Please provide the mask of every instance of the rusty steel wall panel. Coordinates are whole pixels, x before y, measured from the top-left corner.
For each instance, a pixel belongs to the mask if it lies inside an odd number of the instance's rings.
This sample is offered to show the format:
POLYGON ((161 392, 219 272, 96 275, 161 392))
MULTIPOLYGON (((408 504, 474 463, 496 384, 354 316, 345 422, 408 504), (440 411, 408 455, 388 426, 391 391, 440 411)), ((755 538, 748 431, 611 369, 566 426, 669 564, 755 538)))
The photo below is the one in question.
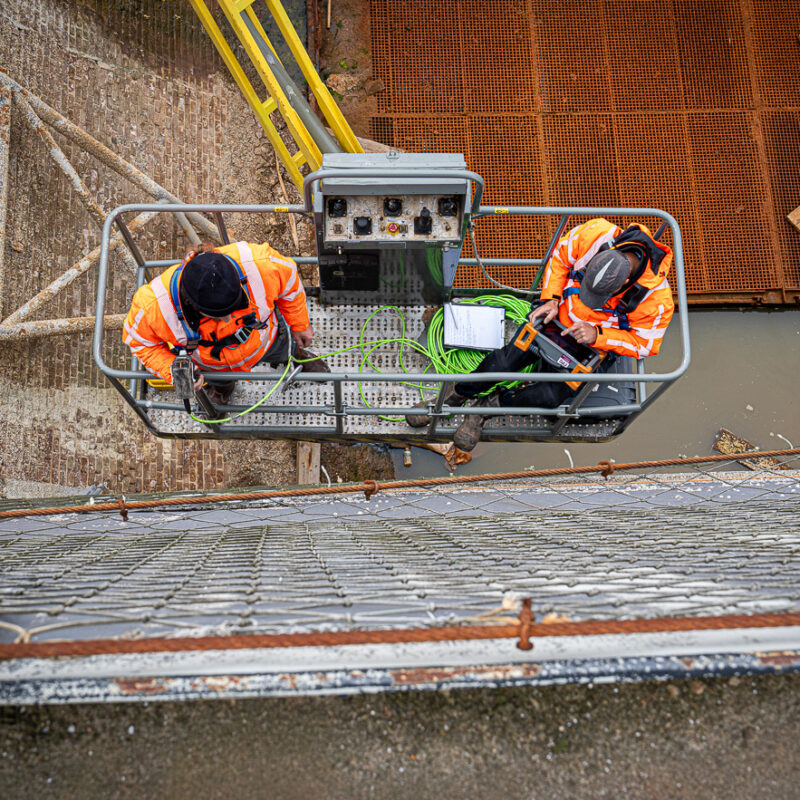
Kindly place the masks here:
POLYGON ((467 110, 477 108, 505 114, 531 113, 540 110, 534 72, 534 63, 529 54, 531 35, 531 19, 525 0, 508 0, 504 3, 501 26, 495 25, 487 17, 487 6, 484 0, 463 0, 459 5, 463 66, 465 78, 464 95, 467 110), (515 88, 513 92, 497 92, 497 84, 515 88))
POLYGON ((593 203, 612 206, 620 205, 619 179, 616 159, 608 157, 616 150, 616 139, 612 114, 597 114, 571 115, 563 114, 547 116, 543 119, 544 143, 547 160, 548 191, 547 202, 553 205, 584 204, 593 203))
MULTIPOLYGON (((600 1, 580 3, 569 0, 558 2, 535 0, 531 4, 531 11, 534 21, 534 37, 530 54, 538 66, 539 81, 543 112, 610 111, 611 93, 606 65, 607 55, 604 43, 604 28, 600 1)), ((496 19, 502 12, 502 4, 493 2, 492 16, 496 19)))
POLYGON ((459 3, 427 3, 408 14, 404 5, 379 1, 372 10, 373 30, 377 27, 381 29, 380 38, 386 49, 375 62, 375 77, 382 79, 388 90, 379 95, 379 110, 400 113, 461 113, 464 109, 464 81, 462 71, 459 23, 459 3))
MULTIPOLYGON (((374 72, 387 88, 379 96, 380 117, 372 119, 372 137, 408 151, 458 151, 487 181, 485 204, 659 206, 676 216, 683 230, 689 295, 694 301, 798 302, 800 287, 800 235, 783 217, 800 203, 800 89, 797 36, 800 0, 512 0, 456 0, 450 3, 370 1, 374 72)), ((556 222, 507 218, 481 222, 477 234, 481 255, 515 257, 540 255, 556 222)), ((536 271, 492 268, 495 279, 523 287, 536 271)), ((490 286, 475 268, 460 268, 456 285, 490 286)))
POLYGON ((800 0, 753 0, 752 4, 745 2, 745 6, 752 5, 752 24, 754 68, 758 83, 761 103, 771 107, 800 106, 800 81, 798 77, 798 63, 800 59, 797 36, 800 31, 800 0))
POLYGON ((733 291, 745 285, 749 289, 767 289, 781 284, 771 244, 770 222, 767 211, 768 188, 759 169, 757 144, 753 134, 754 118, 750 113, 688 114, 688 136, 695 172, 699 229, 703 239, 705 263, 707 268, 705 289, 716 291, 733 291), (747 271, 744 283, 742 271, 747 271))
POLYGON ((765 143, 772 193, 777 211, 778 235, 780 244, 779 263, 783 270, 787 289, 800 289, 800 234, 785 218, 785 214, 800 205, 800 170, 798 166, 798 153, 800 138, 800 110, 766 112, 762 115, 765 143))
POLYGON ((751 107, 753 101, 751 80, 747 62, 748 58, 740 0, 683 0, 674 3, 677 45, 687 108, 718 108, 751 107))
POLYGON ((613 107, 616 112, 648 110, 675 110, 683 107, 683 86, 677 51, 677 39, 672 17, 670 0, 643 0, 637 3, 626 0, 607 0, 603 5, 603 14, 606 24, 606 37, 608 44, 608 65, 613 107))

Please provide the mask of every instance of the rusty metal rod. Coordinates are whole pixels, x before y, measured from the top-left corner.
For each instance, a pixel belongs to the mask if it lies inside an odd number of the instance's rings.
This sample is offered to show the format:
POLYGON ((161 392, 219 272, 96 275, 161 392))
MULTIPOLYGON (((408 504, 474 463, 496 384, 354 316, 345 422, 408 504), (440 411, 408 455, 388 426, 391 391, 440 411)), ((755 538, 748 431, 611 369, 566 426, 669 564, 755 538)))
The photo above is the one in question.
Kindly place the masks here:
MULTIPOLYGON (((367 500, 377 492, 411 488, 458 485, 463 484, 597 473, 606 478, 617 472, 672 466, 726 462, 733 463, 741 460, 795 456, 800 455, 800 448, 695 457, 633 462, 614 464, 608 461, 601 461, 596 465, 529 470, 515 472, 402 480, 380 483, 371 479, 359 484, 348 484, 339 486, 272 490, 214 495, 186 496, 130 501, 126 505, 128 510, 210 504, 237 501, 248 501, 292 497, 307 497, 364 492, 367 500)), ((73 506, 33 508, 22 508, 0 511, 0 519, 57 514, 111 511, 119 509, 117 501, 73 506)))
POLYGON ((230 636, 118 639, 30 642, 30 635, 36 631, 24 631, 14 643, 0 645, 0 661, 22 658, 50 658, 81 657, 109 654, 117 655, 134 653, 185 652, 266 648, 323 647, 372 644, 387 644, 462 641, 518 638, 527 645, 518 649, 532 649, 531 637, 554 637, 643 634, 786 627, 800 626, 800 612, 779 612, 714 616, 637 618, 631 619, 592 619, 547 623, 527 623, 523 620, 501 624, 383 629, 320 631, 301 633, 240 634, 230 636))
MULTIPOLYGON (((4 329, 20 323, 27 318, 46 302, 88 270, 99 262, 102 247, 98 245, 95 249, 82 258, 48 286, 20 307, 0 323, 0 328, 4 329)), ((129 232, 134 233, 141 229, 145 223, 155 216, 156 212, 142 212, 127 225, 129 232)), ((109 240, 109 252, 110 252, 125 244, 121 234, 117 234, 109 240)))
MULTIPOLYGON (((48 105, 38 97, 12 79, 6 74, 0 71, 0 80, 10 85, 15 92, 19 92, 31 106, 40 119, 96 157, 101 162, 158 200, 163 199, 172 203, 182 203, 179 199, 151 178, 48 105)), ((190 212, 187 216, 195 226, 208 236, 221 241, 219 233, 215 225, 198 213, 190 212)), ((197 244, 200 240, 195 232, 191 244, 197 244)), ((189 223, 185 220, 181 225, 185 230, 189 223)))
MULTIPOLYGON (((44 337, 62 334, 72 334, 93 331, 96 321, 96 317, 75 317, 56 319, 31 321, 8 326, 0 326, 0 342, 44 337)), ((118 330, 122 329, 126 315, 122 314, 104 316, 104 330, 118 330)))

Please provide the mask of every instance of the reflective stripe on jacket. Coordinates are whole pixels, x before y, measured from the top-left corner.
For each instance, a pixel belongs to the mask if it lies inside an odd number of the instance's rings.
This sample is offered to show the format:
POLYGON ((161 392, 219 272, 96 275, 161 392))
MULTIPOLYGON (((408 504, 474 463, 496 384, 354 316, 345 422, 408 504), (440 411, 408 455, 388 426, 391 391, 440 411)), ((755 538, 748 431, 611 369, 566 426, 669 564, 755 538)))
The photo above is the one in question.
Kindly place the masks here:
MULTIPOLYGON (((656 247, 665 252, 656 273, 652 272, 650 260, 636 283, 648 290, 639 304, 627 313, 628 330, 621 330, 619 317, 613 313, 623 293, 613 296, 606 304, 606 310, 597 310, 587 307, 577 294, 564 291, 580 285, 580 280, 572 275, 583 269, 604 244, 613 246, 614 239, 622 233, 622 229, 605 219, 596 218, 570 230, 559 242, 546 268, 541 296, 542 301, 559 298, 558 318, 563 325, 570 326, 579 321, 589 322, 601 329, 593 346, 599 350, 616 352, 622 355, 640 358, 657 354, 674 310, 674 305, 667 275, 672 263, 672 250, 659 242, 656 247)), ((640 230, 652 238, 649 230, 644 225, 636 225, 640 230)))
MULTIPOLYGON (((239 242, 214 249, 229 256, 240 264, 247 278, 250 304, 248 308, 235 311, 228 322, 202 317, 198 332, 202 340, 222 339, 242 327, 241 318, 254 311, 259 321, 268 322, 265 328, 252 331, 244 343, 222 349, 219 360, 212 358, 210 346, 199 346, 192 354, 193 359, 203 370, 232 371, 248 371, 258 362, 275 339, 278 329, 274 310, 276 306, 292 330, 299 331, 309 327, 306 297, 295 263, 266 244, 239 242)), ((135 294, 123 330, 123 340, 149 371, 172 383, 170 368, 175 356, 168 345, 187 345, 187 337, 170 296, 170 279, 180 265, 176 264, 150 282, 139 288, 135 294)))

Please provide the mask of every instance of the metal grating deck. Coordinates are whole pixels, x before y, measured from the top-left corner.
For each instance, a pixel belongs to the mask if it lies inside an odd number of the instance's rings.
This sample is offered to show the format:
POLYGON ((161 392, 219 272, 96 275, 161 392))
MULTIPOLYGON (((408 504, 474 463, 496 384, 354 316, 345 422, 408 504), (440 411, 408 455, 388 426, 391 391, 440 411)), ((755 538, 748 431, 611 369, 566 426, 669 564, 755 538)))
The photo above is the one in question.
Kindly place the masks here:
MULTIPOLYGON (((308 303, 311 324, 316 332, 312 350, 321 354, 359 344, 361 330, 375 309, 371 306, 323 306, 310 297, 308 303)), ((263 425, 331 427, 334 417, 323 414, 264 414, 257 411, 226 424, 225 428, 247 425, 263 425)), ((334 402, 333 385, 300 381, 285 391, 274 396, 276 404, 289 405, 332 406, 334 402)), ((383 407, 392 404, 411 406, 420 399, 419 391, 396 384, 389 393, 385 384, 362 383, 363 398, 372 406, 383 407)), ((400 316, 395 312, 387 310, 376 315, 365 329, 364 342, 401 337, 402 325, 400 316)), ((207 433, 207 427, 191 420, 183 411, 165 411, 153 410, 150 417, 156 425, 172 432, 207 433)), ((391 422, 371 416, 351 418, 348 428, 353 433, 373 434, 411 432, 404 422, 391 422)), ((373 372, 363 361, 362 351, 358 349, 327 359, 331 370, 345 372, 373 372)), ((263 396, 273 384, 239 381, 231 403, 251 405, 263 396)), ((398 369, 399 345, 390 344, 373 352, 369 359, 377 370, 393 372, 398 369)), ((423 332, 422 317, 425 307, 400 306, 409 338, 415 338, 423 332)), ((429 362, 423 356, 406 349, 402 357, 407 370, 423 372, 429 362)), ((347 406, 365 407, 356 381, 342 384, 347 406)), ((175 402, 171 391, 156 394, 157 399, 175 402)), ((266 371, 274 371, 266 365, 259 365, 266 371)))
MULTIPOLYGON (((423 319, 426 309, 421 306, 405 306, 387 307, 369 320, 375 311, 373 306, 347 305, 322 305, 313 298, 308 298, 310 319, 315 331, 313 350, 320 355, 358 344, 363 330, 363 342, 400 338, 405 320, 406 338, 418 340, 425 330, 423 319)), ((373 351, 369 357, 372 367, 364 362, 364 354, 372 348, 356 349, 331 357, 327 361, 333 372, 351 373, 398 372, 402 361, 407 372, 424 372, 429 366, 428 359, 410 348, 391 342, 373 351)), ((422 399, 419 390, 409 385, 351 381, 343 383, 343 398, 348 409, 381 408, 409 408, 422 399)), ((308 413, 262 412, 256 411, 224 424, 224 435, 234 435, 237 428, 255 426, 306 427, 310 431, 333 427, 335 419, 332 413, 308 413)), ((421 430, 410 428, 400 416, 350 415, 344 422, 344 432, 350 438, 361 436, 370 439, 417 439, 421 430)), ((333 384, 298 381, 284 391, 273 394, 275 406, 334 406, 333 384)), ((545 429, 553 422, 540 417, 509 416, 488 420, 483 439, 490 440, 493 431, 502 432, 504 440, 529 437, 532 431, 545 429)), ((194 421, 182 410, 149 409, 150 420, 162 431, 173 434, 193 434, 208 436, 210 430, 201 423, 194 421)), ((601 441, 610 438, 622 423, 618 420, 568 424, 564 433, 577 441, 601 441)), ((238 381, 231 404, 246 407, 258 402, 273 383, 238 381)), ((456 416, 450 424, 440 426, 438 440, 449 441, 464 416, 456 416)), ((173 393, 149 391, 148 398, 158 402, 176 403, 173 393)), ((274 372, 268 365, 259 365, 258 370, 274 372)), ((436 390, 426 393, 427 398, 435 398, 436 390)))
MULTIPOLYGON (((378 116, 372 119, 373 137, 405 151, 463 151, 469 165, 487 180, 486 204, 657 206, 677 217, 684 234, 689 298, 695 302, 793 302, 800 294, 800 235, 783 217, 799 204, 800 144, 797 26, 800 4, 797 0, 723 0, 714 3, 665 0, 620 1, 464 0, 439 5, 416 0, 401 4, 370 0, 373 66, 387 89, 378 95, 378 116)), ((484 256, 521 257, 541 254, 553 229, 540 222, 507 218, 477 227, 478 244, 484 256)), ((522 286, 534 276, 514 268, 493 267, 495 279, 522 286)), ((456 284, 487 286, 475 267, 461 267, 456 284)))

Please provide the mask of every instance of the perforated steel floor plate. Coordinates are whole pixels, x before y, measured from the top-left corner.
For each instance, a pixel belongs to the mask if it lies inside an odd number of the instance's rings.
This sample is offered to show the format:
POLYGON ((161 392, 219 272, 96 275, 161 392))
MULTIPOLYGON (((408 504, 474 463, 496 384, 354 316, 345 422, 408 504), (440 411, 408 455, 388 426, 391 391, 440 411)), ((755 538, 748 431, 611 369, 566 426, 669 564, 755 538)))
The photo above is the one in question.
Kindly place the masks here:
MULTIPOLYGON (((309 297, 308 308, 315 333, 313 351, 322 355, 349 347, 354 348, 325 359, 332 371, 337 373, 424 372, 431 369, 428 358, 403 343, 399 339, 419 340, 425 332, 425 306, 386 306, 376 314, 374 306, 346 305, 324 305, 309 297), (383 339, 388 343, 372 348, 383 339)), ((312 439, 315 431, 331 430, 335 424, 333 384, 298 380, 277 392, 263 405, 268 411, 259 409, 213 428, 194 420, 181 409, 150 408, 148 413, 154 425, 163 433, 198 436, 246 434, 244 429, 277 427, 300 438, 306 430, 312 439), (315 412, 285 412, 281 408, 302 406, 320 409, 315 412)), ((412 385, 353 381, 342 383, 344 403, 349 413, 344 423, 344 436, 351 438, 387 439, 394 438, 413 440, 425 437, 425 429, 411 429, 400 416, 358 413, 370 408, 406 409, 421 401, 420 391, 412 385)), ((542 417, 507 416, 487 421, 484 438, 502 440, 525 439, 548 429, 550 422, 542 417)), ((579 442, 609 439, 617 430, 619 422, 570 424, 564 435, 579 442)), ((257 403, 272 386, 271 382, 239 380, 230 403, 243 409, 257 403)), ((149 390, 148 398, 154 402, 176 404, 173 392, 149 390)), ((450 440, 462 417, 457 415, 449 424, 441 426, 439 440, 450 440)), ((258 371, 276 373, 269 365, 258 365, 258 371)), ((429 398, 436 398, 435 384, 431 384, 435 389, 425 394, 429 398)))
MULTIPOLYGON (((423 307, 400 306, 375 313, 375 306, 341 305, 322 305, 310 297, 308 307, 315 334, 312 350, 321 355, 350 347, 355 348, 325 359, 333 372, 350 373, 400 372, 402 363, 408 372, 424 372, 429 366, 428 359, 396 341, 371 349, 379 340, 396 340, 402 337, 404 322, 406 338, 415 339, 423 333, 423 307)), ((344 403, 348 408, 387 407, 410 407, 420 400, 420 391, 405 385, 349 381, 342 384, 344 403)), ((258 410, 225 424, 226 429, 254 426, 270 426, 331 428, 335 419, 331 413, 264 413, 258 410)), ((332 384, 296 380, 284 391, 280 390, 266 402, 273 406, 300 406, 327 407, 333 411, 334 393, 332 384)), ((193 420, 182 410, 153 409, 150 416, 154 424, 165 432, 207 434, 207 426, 193 420)), ((355 434, 401 434, 411 430, 404 422, 383 420, 374 415, 348 416, 346 431, 355 434)), ((273 383, 239 380, 231 401, 233 405, 251 406, 264 396, 273 383)), ((155 392, 153 399, 160 402, 176 402, 172 392, 155 392)), ((259 365, 259 371, 275 373, 268 365, 259 365)))

